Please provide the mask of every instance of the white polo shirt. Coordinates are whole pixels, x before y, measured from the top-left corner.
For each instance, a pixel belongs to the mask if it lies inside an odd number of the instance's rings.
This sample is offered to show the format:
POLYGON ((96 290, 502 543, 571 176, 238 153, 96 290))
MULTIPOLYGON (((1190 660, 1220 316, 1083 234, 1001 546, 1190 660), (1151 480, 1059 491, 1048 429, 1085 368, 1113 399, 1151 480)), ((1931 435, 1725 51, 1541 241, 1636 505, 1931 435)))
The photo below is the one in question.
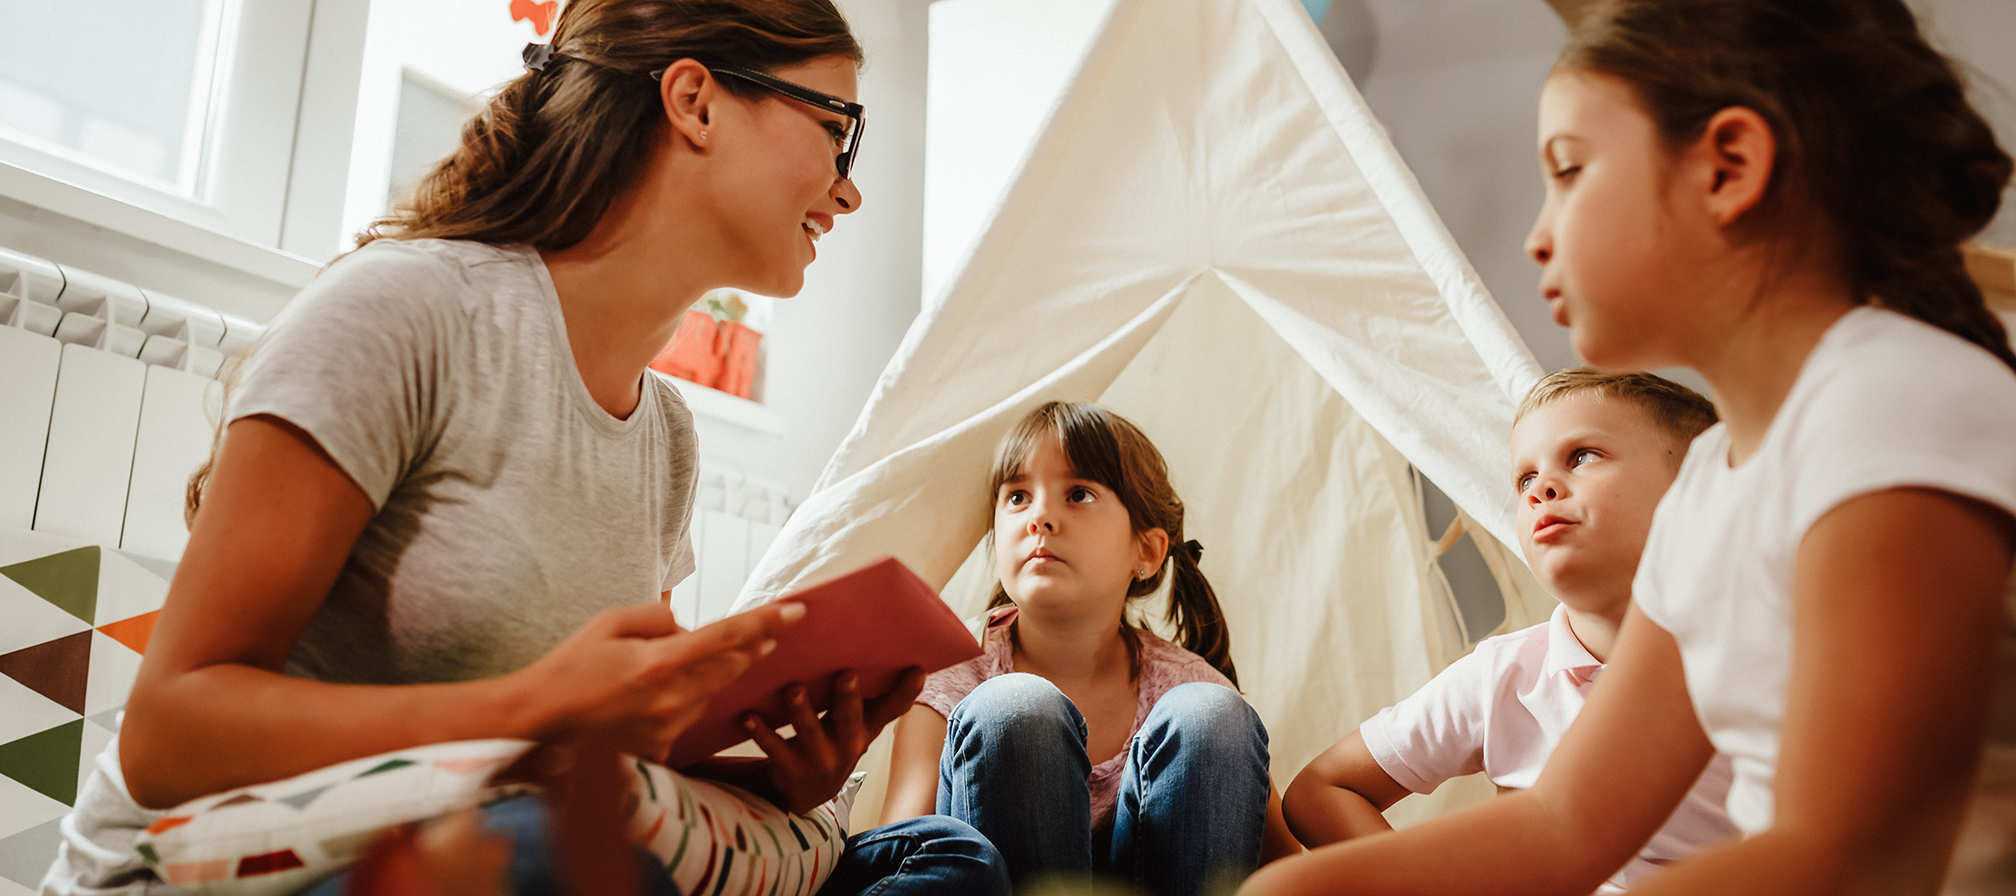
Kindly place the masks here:
MULTIPOLYGON (((1382 710, 1361 725, 1360 735, 1376 762, 1399 784, 1416 793, 1430 793, 1445 780, 1482 771, 1500 788, 1530 788, 1582 707, 1603 666, 1583 647, 1568 625, 1565 607, 1557 607, 1549 622, 1485 640, 1404 701, 1382 710)), ((1723 808, 1733 774, 1728 758, 1718 754, 1669 820, 1637 856, 1597 892, 1616 893, 1657 870, 1737 831, 1723 808)))

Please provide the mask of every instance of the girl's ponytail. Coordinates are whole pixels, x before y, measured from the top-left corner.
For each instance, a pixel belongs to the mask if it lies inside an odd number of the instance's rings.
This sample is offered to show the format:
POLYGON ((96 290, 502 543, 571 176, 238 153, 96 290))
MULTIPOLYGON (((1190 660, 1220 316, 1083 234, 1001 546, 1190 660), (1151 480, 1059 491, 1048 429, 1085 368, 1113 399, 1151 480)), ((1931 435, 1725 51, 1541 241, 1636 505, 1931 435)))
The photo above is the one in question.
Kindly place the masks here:
MULTIPOLYGON (((1557 67, 1611 75, 1629 84, 1670 144, 1696 139, 1715 112, 1738 105, 1763 115, 1779 139, 1779 164, 1759 213, 1783 216, 1790 202, 1819 213, 1831 230, 1845 276, 1858 299, 1904 313, 1973 342, 2016 369, 2007 334, 1965 271, 1960 245, 1994 219, 2013 164, 1980 114, 1967 103, 1964 85, 1949 61, 1927 43, 1903 0, 1613 0, 1595 7, 1579 24, 1557 67)), ((1771 222, 1789 230, 1800 222, 1782 218, 1771 222)))
POLYGON ((1198 566, 1203 550, 1197 541, 1191 540, 1180 544, 1173 544, 1170 551, 1172 576, 1170 603, 1166 618, 1176 629, 1179 644, 1208 662, 1237 687, 1238 677, 1230 653, 1229 630, 1214 590, 1198 566))

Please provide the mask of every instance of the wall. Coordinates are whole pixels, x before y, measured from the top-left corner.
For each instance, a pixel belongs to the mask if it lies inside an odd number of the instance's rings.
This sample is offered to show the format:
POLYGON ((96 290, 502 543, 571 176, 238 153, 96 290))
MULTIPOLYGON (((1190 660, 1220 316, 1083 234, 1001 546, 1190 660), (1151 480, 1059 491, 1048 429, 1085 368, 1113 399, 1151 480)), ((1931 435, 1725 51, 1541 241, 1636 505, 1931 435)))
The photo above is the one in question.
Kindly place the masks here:
POLYGON ((801 500, 862 410, 881 372, 918 312, 923 231, 927 0, 839 0, 867 54, 859 91, 870 120, 853 178, 864 197, 860 211, 839 218, 834 231, 822 238, 801 295, 777 302, 766 342, 768 357, 763 385, 765 405, 781 418, 781 436, 722 421, 701 421, 702 457, 723 459, 782 484, 801 500))
POLYGON ((929 123, 926 133, 923 262, 923 295, 927 304, 939 298, 980 236, 1113 5, 1113 0, 938 0, 930 6, 929 123))
MULTIPOLYGON (((1935 45, 1956 59, 1969 83, 1971 101, 1989 117, 2004 150, 2016 155, 2016 4, 2006 0, 1906 0, 1919 16, 1922 28, 1935 45)), ((2000 214, 1979 237, 1982 242, 2016 249, 2016 181, 2005 190, 2000 214)))

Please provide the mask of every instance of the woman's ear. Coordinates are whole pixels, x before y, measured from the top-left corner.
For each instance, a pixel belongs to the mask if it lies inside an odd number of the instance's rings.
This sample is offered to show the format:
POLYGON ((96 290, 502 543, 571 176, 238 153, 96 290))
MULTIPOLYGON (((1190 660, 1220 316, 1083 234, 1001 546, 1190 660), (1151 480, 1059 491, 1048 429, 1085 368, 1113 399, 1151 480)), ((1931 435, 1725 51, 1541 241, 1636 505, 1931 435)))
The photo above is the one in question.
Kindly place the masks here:
POLYGON ((1690 152, 1696 162, 1705 167, 1700 196, 1711 219, 1724 228, 1734 223, 1762 202, 1775 169, 1777 142, 1769 123, 1755 110, 1738 106, 1723 109, 1711 117, 1690 152))
POLYGON ((660 81, 661 104, 672 132, 691 145, 704 150, 712 143, 711 128, 716 117, 715 105, 722 94, 718 81, 706 67, 694 59, 687 58, 676 61, 663 72, 660 81))
POLYGON ((1152 528, 1141 533, 1136 537, 1139 549, 1138 568, 1148 568, 1152 576, 1153 570, 1159 570, 1166 559, 1169 542, 1169 537, 1166 531, 1160 528, 1152 528))

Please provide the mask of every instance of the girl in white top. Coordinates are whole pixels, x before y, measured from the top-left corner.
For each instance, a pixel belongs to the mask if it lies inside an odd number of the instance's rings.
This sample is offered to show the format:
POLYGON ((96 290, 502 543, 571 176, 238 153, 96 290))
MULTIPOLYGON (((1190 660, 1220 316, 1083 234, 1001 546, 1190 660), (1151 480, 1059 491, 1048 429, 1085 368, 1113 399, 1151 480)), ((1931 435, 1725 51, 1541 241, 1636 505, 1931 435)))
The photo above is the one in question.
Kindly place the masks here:
POLYGON ((1264 869, 1248 885, 1252 893, 1587 893, 1656 830, 1718 748, 1735 760, 1729 811, 1747 836, 1697 854, 1634 888, 1634 893, 1935 893, 1941 882, 1979 752, 2016 531, 2016 355, 1962 267, 1958 245, 1993 218, 2012 166, 1944 58, 1928 47, 1901 0, 1623 0, 1598 6, 1582 23, 1541 96, 1539 140, 1548 196, 1527 248, 1544 269, 1541 292, 1585 359, 1607 368, 1692 367, 1712 383, 1723 422, 1697 438, 1657 514, 1633 590, 1639 605, 1626 619, 1603 680, 1533 788, 1407 831, 1327 847, 1264 869))

